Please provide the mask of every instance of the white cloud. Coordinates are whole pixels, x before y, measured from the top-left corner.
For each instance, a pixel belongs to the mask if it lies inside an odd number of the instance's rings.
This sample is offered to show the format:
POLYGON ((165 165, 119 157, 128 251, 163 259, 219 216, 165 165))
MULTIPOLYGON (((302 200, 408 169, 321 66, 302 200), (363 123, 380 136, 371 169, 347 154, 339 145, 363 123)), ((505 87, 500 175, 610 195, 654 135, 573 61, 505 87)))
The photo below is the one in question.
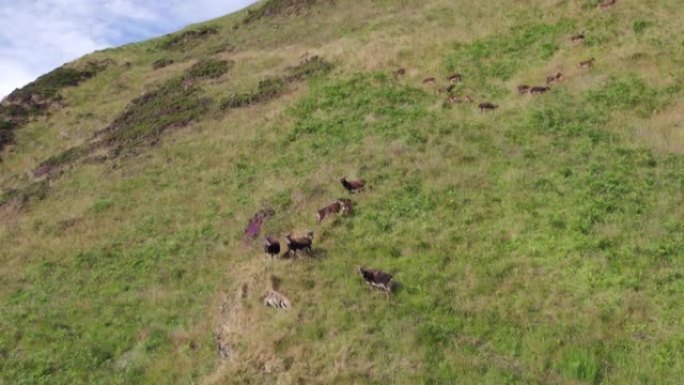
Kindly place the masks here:
POLYGON ((141 40, 177 30, 187 25, 223 15, 245 7, 256 0, 169 0, 30 0, 0 0, 0 20, 4 21, 0 32, 0 97, 5 96, 14 89, 22 86, 39 76, 65 63, 95 50, 141 40))

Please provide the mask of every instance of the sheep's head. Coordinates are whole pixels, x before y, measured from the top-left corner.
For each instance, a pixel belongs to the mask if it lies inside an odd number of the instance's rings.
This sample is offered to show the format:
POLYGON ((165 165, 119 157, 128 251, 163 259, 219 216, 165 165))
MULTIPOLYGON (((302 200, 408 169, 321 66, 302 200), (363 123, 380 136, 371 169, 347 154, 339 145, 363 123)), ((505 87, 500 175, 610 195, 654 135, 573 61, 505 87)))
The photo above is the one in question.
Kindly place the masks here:
POLYGON ((308 230, 307 235, 310 239, 313 239, 314 235, 314 232, 313 231, 309 231, 308 230))

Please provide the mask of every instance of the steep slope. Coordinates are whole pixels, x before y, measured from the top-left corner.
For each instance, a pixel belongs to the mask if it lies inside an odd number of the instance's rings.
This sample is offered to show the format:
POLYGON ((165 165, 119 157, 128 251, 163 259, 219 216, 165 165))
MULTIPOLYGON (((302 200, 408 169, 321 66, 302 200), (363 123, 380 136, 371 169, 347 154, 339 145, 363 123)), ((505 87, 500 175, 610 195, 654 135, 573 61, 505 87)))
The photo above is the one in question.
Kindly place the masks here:
POLYGON ((446 384, 678 384, 684 376, 684 309, 680 306, 684 275, 682 118, 684 114, 684 13, 678 1, 619 0, 606 9, 596 0, 475 2, 429 1, 268 0, 245 10, 158 39, 93 53, 43 78, 4 101, 0 185, 0 384, 263 384, 446 384), (262 252, 261 234, 303 233, 314 230, 314 255, 273 260, 262 252), (316 210, 347 194, 338 181, 342 176, 366 178, 370 187, 354 197, 355 213, 316 223, 316 210), (365 287, 354 266, 376 267, 391 273, 397 282, 391 301, 365 287), (260 297, 275 285, 292 303, 286 311, 265 307, 260 297), (519 95, 517 85, 543 86, 547 76, 561 72, 564 78, 543 95, 519 95), (273 210, 255 241, 245 238, 245 226, 261 210, 273 210), (450 102, 446 93, 437 93, 454 71, 463 75, 450 94, 462 102, 450 102), (478 112, 481 101, 498 105, 493 111, 478 112), (593 68, 580 68, 579 63, 594 57, 593 68), (573 44, 569 37, 583 32, 584 41, 573 44), (436 84, 423 84, 426 77, 436 77, 436 84))

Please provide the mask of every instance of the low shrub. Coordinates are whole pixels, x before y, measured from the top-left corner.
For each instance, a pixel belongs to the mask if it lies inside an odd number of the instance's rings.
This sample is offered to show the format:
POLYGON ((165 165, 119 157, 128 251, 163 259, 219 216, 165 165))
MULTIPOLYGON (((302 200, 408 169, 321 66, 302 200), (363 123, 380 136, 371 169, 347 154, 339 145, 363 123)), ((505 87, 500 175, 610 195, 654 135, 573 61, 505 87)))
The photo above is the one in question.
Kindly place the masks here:
POLYGON ((191 68, 186 71, 186 78, 217 78, 225 74, 234 65, 234 61, 229 61, 210 58, 211 59, 202 60, 194 64, 191 68))
POLYGON ((160 48, 165 49, 181 49, 187 46, 192 45, 207 37, 218 33, 219 29, 213 26, 206 26, 186 31, 174 35, 170 35, 160 44, 160 48))

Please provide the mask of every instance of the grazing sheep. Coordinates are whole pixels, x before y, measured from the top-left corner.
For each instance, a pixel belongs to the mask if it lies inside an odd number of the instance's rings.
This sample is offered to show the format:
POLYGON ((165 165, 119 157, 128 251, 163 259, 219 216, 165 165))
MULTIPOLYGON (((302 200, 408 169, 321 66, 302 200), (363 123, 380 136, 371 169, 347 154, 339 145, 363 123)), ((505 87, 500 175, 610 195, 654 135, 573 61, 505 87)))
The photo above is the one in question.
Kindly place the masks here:
POLYGON ((392 288, 393 278, 391 274, 383 272, 379 270, 373 269, 366 269, 357 265, 357 270, 364 280, 365 283, 371 286, 383 290, 385 293, 388 301, 392 292, 392 288))
POLYGON ((595 58, 591 58, 591 59, 586 60, 579 63, 580 68, 584 68, 588 69, 593 67, 595 60, 595 58))
POLYGON ((406 74, 406 70, 404 68, 400 68, 395 71, 392 73, 396 76, 394 77, 401 77, 405 75, 406 74))
POLYGON ((350 215, 353 209, 353 204, 352 200, 344 198, 342 198, 337 201, 341 206, 342 207, 342 211, 341 209, 343 215, 350 215))
POLYGON ((434 77, 427 77, 429 78, 425 78, 422 82, 424 84, 432 84, 436 83, 436 78, 434 77))
POLYGON ((520 94, 528 94, 530 90, 530 86, 526 85, 519 85, 517 88, 517 92, 520 94))
POLYGON ((355 180, 347 180, 345 176, 341 180, 341 182, 345 189, 347 189, 350 193, 359 192, 363 190, 364 190, 365 184, 365 180, 361 179, 355 180))
POLYGON ((487 102, 483 102, 478 105, 480 112, 483 112, 489 110, 494 110, 499 107, 498 106, 493 104, 494 103, 487 102))
POLYGON ((458 73, 455 73, 447 77, 447 79, 450 83, 455 84, 462 80, 462 75, 458 73))
POLYGON ((273 290, 269 290, 264 297, 263 301, 265 306, 269 306, 278 309, 287 309, 292 305, 289 299, 281 293, 277 291, 273 290))
POLYGON ((327 217, 333 214, 335 214, 339 213, 342 209, 342 204, 338 201, 336 201, 319 210, 318 211, 316 215, 317 221, 319 223, 320 223, 327 217))
POLYGON ((531 94, 539 94, 544 93, 550 91, 550 87, 540 86, 534 86, 536 87, 532 87, 529 92, 531 94))
POLYGON ((547 85, 550 84, 556 83, 561 81, 563 76, 562 73, 558 72, 557 74, 553 75, 547 76, 546 81, 547 85))
POLYGON ((224 340, 222 331, 214 331, 214 338, 216 345, 217 352, 220 358, 224 360, 229 359, 232 353, 232 347, 230 342, 224 340))
POLYGON ((572 35, 570 39, 573 44, 578 44, 583 42, 585 38, 585 35, 582 33, 572 35))
POLYGON ((616 4, 616 0, 606 0, 601 3, 600 7, 604 9, 608 8, 616 4))
POLYGON ((442 87, 437 90, 438 94, 449 93, 455 88, 455 85, 452 84, 446 87, 442 87))
POLYGON ((463 100, 458 96, 449 96, 448 101, 454 104, 459 104, 463 102, 463 100))
POLYGON ((264 249, 264 251, 272 257, 277 256, 280 252, 281 249, 280 244, 278 240, 275 236, 270 235, 265 238, 264 249))
POLYGON ((312 252, 312 244, 314 233, 313 231, 309 231, 305 237, 292 238, 291 232, 285 235, 287 241, 288 251, 287 253, 291 255, 296 256, 296 252, 299 250, 307 250, 308 254, 312 252))

